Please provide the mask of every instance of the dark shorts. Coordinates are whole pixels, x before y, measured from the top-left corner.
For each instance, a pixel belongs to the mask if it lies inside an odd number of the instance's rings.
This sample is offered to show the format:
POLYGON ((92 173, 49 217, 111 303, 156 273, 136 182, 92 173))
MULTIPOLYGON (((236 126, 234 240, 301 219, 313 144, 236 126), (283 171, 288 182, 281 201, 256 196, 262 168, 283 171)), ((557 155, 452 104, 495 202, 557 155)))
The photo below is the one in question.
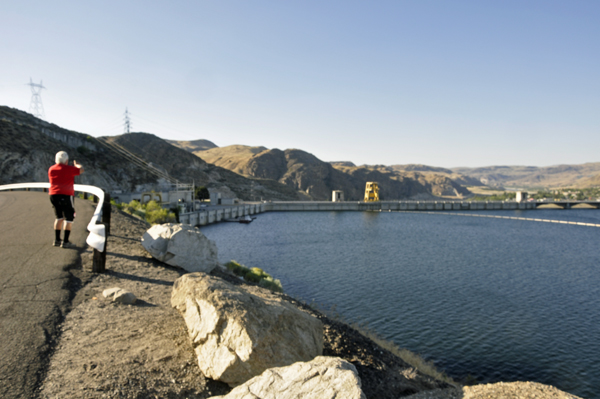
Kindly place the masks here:
POLYGON ((56 219, 65 219, 69 222, 73 222, 75 216, 75 212, 73 204, 73 197, 66 195, 62 195, 50 195, 50 200, 53 206, 55 211, 56 219))

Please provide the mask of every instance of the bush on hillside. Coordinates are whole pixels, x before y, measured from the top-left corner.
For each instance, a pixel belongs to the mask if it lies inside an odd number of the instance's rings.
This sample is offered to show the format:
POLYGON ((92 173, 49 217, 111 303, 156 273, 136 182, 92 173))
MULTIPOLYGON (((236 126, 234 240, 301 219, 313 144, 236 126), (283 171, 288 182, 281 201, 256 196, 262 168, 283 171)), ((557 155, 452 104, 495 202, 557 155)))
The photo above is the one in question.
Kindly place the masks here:
POLYGON ((263 270, 257 267, 249 268, 233 260, 225 264, 225 265, 231 272, 249 282, 255 283, 264 288, 277 292, 284 292, 280 281, 281 280, 275 279, 263 270))
POLYGON ((128 204, 121 204, 120 210, 143 219, 152 225, 156 224, 171 223, 176 223, 176 217, 174 213, 166 209, 162 208, 160 204, 155 201, 151 201, 144 205, 140 204, 140 201, 133 200, 128 204))

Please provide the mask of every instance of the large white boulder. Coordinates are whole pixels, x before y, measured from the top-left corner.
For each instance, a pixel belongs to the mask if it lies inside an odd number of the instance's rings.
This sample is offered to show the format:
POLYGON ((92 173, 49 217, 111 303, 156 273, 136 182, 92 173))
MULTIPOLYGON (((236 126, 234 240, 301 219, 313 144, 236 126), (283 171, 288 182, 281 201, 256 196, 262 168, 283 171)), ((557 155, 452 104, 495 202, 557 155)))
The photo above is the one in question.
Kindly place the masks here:
POLYGON ((142 238, 142 246, 155 258, 170 265, 180 267, 189 272, 197 272, 199 271, 208 273, 214 269, 218 264, 218 251, 215 243, 207 238, 196 228, 189 225, 182 224, 166 223, 168 224, 155 225, 145 232, 142 238))
POLYGON ((340 358, 320 356, 309 362, 299 362, 289 366, 269 369, 258 376, 235 388, 228 395, 212 397, 211 399, 278 399, 282 398, 291 399, 332 399, 336 398, 353 399, 367 399, 361 389, 361 382, 354 365, 340 358))
POLYGON ((231 387, 238 385, 270 368, 290 365, 299 361, 308 361, 322 354, 323 346, 323 326, 321 321, 267 290, 259 287, 242 285, 235 286, 219 278, 201 273, 191 273, 181 277, 175 282, 170 303, 184 316, 201 371, 205 376, 228 383, 231 387))

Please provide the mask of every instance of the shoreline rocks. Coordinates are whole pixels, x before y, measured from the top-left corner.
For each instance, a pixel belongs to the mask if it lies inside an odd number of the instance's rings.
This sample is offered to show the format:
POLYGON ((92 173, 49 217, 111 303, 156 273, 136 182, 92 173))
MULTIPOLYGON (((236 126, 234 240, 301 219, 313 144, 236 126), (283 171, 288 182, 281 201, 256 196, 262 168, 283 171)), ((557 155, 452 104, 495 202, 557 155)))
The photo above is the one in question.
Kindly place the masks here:
POLYGON ((310 361, 323 353, 323 325, 321 321, 266 290, 255 286, 236 286, 216 277, 200 273, 190 273, 177 279, 173 288, 171 303, 184 317, 200 369, 205 376, 236 386, 262 373, 269 368, 287 366, 300 361, 310 361))
POLYGON ((142 245, 153 257, 171 266, 178 266, 189 272, 201 272, 210 273, 218 264, 218 251, 215 243, 204 236, 198 229, 191 226, 183 224, 168 223, 160 225, 154 225, 143 234, 142 239, 142 245))
POLYGON ((361 388, 361 382, 356 369, 351 363, 336 357, 319 356, 309 362, 298 362, 286 367, 273 368, 265 371, 260 375, 235 388, 228 395, 211 397, 211 399, 252 399, 259 398, 268 399, 287 398, 291 399, 298 398, 307 398, 332 399, 336 398, 353 399, 367 399, 361 388))

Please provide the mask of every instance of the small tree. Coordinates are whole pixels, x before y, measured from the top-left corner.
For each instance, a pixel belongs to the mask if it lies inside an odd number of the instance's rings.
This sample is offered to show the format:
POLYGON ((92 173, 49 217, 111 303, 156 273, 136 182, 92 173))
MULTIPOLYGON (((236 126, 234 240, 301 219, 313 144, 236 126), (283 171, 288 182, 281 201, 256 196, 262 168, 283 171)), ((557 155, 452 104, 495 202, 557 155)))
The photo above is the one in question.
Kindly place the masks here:
POLYGON ((195 192, 195 199, 201 200, 210 199, 210 194, 208 190, 205 186, 200 186, 202 187, 196 187, 195 192))

